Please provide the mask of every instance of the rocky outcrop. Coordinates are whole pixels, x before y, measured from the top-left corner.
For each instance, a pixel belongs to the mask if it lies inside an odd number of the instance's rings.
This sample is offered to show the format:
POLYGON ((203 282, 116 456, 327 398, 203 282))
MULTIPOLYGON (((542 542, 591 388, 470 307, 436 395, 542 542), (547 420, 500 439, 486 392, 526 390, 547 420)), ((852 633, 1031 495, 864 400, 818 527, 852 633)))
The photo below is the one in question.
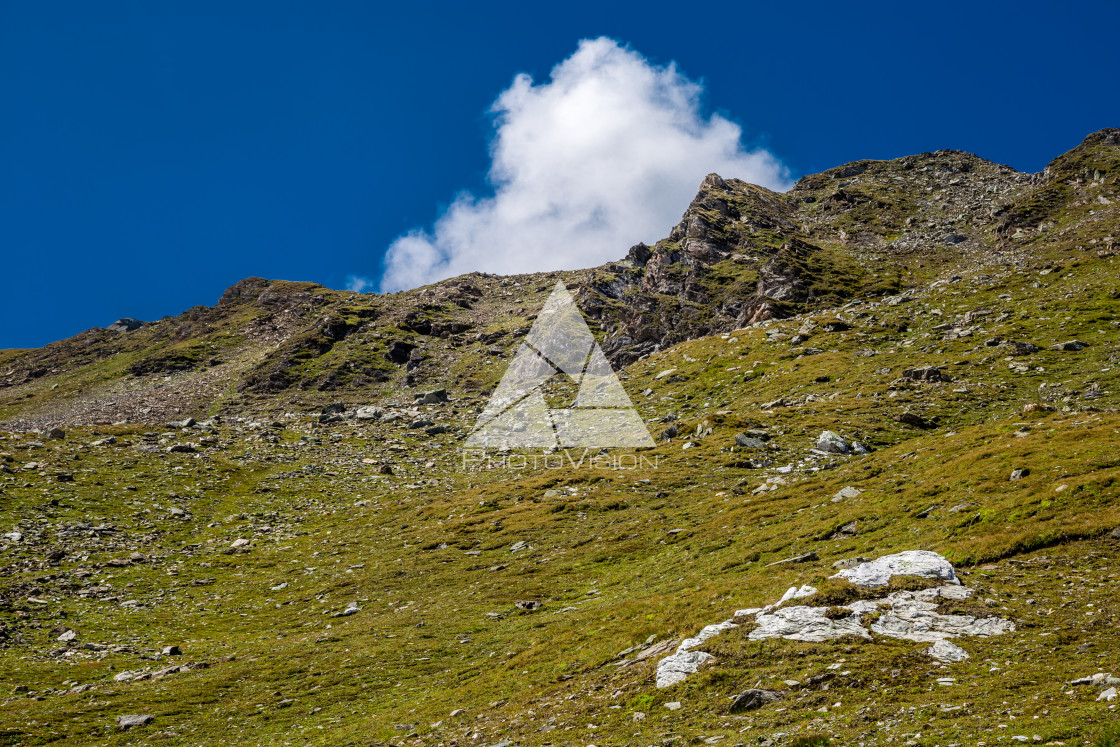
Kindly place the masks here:
POLYGON ((905 576, 942 582, 938 585, 916 591, 899 591, 881 598, 861 599, 838 607, 786 604, 803 599, 811 603, 818 590, 812 586, 791 587, 778 602, 761 609, 738 610, 732 619, 704 627, 697 635, 682 642, 676 653, 659 662, 656 681, 659 688, 669 687, 682 681, 712 659, 712 655, 698 649, 704 642, 721 632, 752 622, 755 626, 746 636, 753 641, 776 638, 815 643, 850 637, 870 639, 875 635, 934 644, 925 653, 942 664, 961 661, 970 657, 965 650, 950 642, 949 638, 994 636, 1016 631, 1011 621, 996 616, 982 617, 941 613, 938 606, 945 600, 963 600, 971 597, 972 591, 961 584, 952 565, 941 555, 928 551, 905 551, 842 570, 833 577, 869 589, 885 586, 894 576, 905 576))

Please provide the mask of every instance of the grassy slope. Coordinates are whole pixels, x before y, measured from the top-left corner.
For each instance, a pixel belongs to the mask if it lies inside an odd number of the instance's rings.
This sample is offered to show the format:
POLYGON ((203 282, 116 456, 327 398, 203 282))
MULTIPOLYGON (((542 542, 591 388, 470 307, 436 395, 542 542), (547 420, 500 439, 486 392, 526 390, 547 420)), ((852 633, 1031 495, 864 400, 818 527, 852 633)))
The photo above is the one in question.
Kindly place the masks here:
MULTIPOLYGON (((863 304, 834 313, 854 325, 847 332, 816 332, 806 344, 826 351, 802 358, 786 339, 768 343, 763 328, 690 342, 628 367, 626 385, 646 418, 679 413, 683 434, 702 424, 715 430, 684 451, 680 439, 656 447, 657 471, 463 472, 455 446, 473 420, 471 400, 428 409, 457 432, 429 440, 397 425, 335 426, 340 438, 300 443, 311 422, 289 418, 276 445, 227 425, 203 455, 142 455, 129 446, 144 440, 136 427, 99 428, 121 440, 115 447, 90 447, 91 430, 39 447, 15 435, 7 444, 16 474, 4 477, 0 527, 19 525, 29 541, 8 548, 2 623, 25 640, 0 652, 1 721, 7 743, 366 744, 411 738, 418 743, 657 743, 666 738, 726 735, 730 743, 773 734, 831 733, 843 744, 909 737, 921 744, 948 744, 1008 725, 1007 733, 1088 743, 1115 714, 1087 688, 1066 696, 1064 681, 1117 668, 1116 543, 1105 535, 1119 524, 1116 374, 1109 359, 1120 346, 1108 258, 1062 262, 1059 272, 999 270, 944 285, 897 306, 863 304), (716 664, 671 691, 653 689, 653 660, 621 670, 609 665, 620 651, 648 638, 682 637, 741 608, 773 601, 788 586, 821 578, 835 559, 922 547, 947 554, 995 611, 1019 622, 1018 634, 961 642, 973 659, 939 670, 911 642, 749 644, 741 634, 726 633, 711 645, 716 664), (726 698, 746 687, 817 675, 841 660, 851 675, 793 692, 788 703, 744 716, 727 714, 726 698), (774 492, 752 493, 773 471, 734 469, 733 435, 755 425, 774 433, 773 463, 803 465, 774 492), (211 667, 147 682, 113 683, 114 672, 163 665, 157 649, 171 643, 211 667), (1094 344, 1079 353, 1044 350, 1029 357, 1030 373, 1013 373, 1005 349, 983 345, 993 335, 1047 344, 1077 337, 1094 344), (807 461, 807 448, 825 427, 862 439, 877 449, 866 458, 807 461), (946 342, 933 326, 976 307, 1011 314, 1004 322, 983 321, 985 334, 946 342), (57 656, 49 629, 64 622, 80 632, 79 642, 127 644, 132 650, 57 656), (83 540, 83 550, 56 536, 60 524, 105 522, 123 531, 121 537, 83 540), (900 380, 904 367, 945 364, 953 382, 923 385, 900 380), (116 714, 156 714, 155 725, 123 735, 112 726, 116 714), (940 421, 936 430, 919 431, 891 419, 906 409, 940 421), (767 563, 811 550, 820 561, 767 569, 767 563), (1022 405, 1045 400, 1070 412, 1021 414, 1022 405), (133 550, 150 559, 121 569, 102 565, 133 550), (865 491, 857 498, 832 504, 829 497, 848 484, 865 491), (248 554, 222 553, 237 536, 255 540, 248 554), (94 585, 111 585, 107 602, 79 595, 94 585), (852 520, 859 528, 850 539, 823 539, 852 520), (71 551, 57 566, 42 560, 47 547, 71 551), (357 599, 365 609, 344 619, 329 616, 357 599), (758 404, 781 396, 795 405, 763 412, 758 404), (171 504, 189 510, 190 521, 167 518, 171 504), (513 602, 540 599, 542 610, 523 612, 513 602), (1027 480, 1008 482, 1012 468, 1031 467, 1027 480), (393 462, 397 476, 375 475, 382 461, 393 462), (654 378, 675 367, 683 383, 654 378), (958 678, 952 689, 932 682, 946 674, 958 678), (75 475, 73 484, 54 481, 59 470, 75 475), (94 685, 83 693, 60 694, 75 684, 94 685), (943 507, 927 519, 915 515, 933 504, 943 507), (679 712, 662 708, 669 699, 685 703, 679 712), (1093 382, 1104 396, 1084 400, 1093 382)), ((792 335, 804 319, 772 325, 792 335)))
MULTIPOLYGON (((683 436, 654 449, 658 470, 461 470, 457 446, 506 360, 470 334, 522 326, 552 286, 541 278, 475 279, 496 302, 476 306, 472 333, 427 341, 431 359, 451 362, 453 404, 420 409, 453 430, 431 439, 399 424, 317 426, 310 415, 220 426, 199 454, 144 454, 138 446, 199 440, 199 433, 149 434, 140 425, 73 429, 62 443, 13 434, 1 442, 0 529, 26 535, 19 544, 0 541, 0 744, 495 744, 679 744, 720 736, 727 745, 828 733, 837 743, 946 745, 1020 735, 1069 744, 1100 744, 1116 710, 1066 682, 1101 670, 1120 674, 1116 596, 1120 460, 1116 455, 1120 297, 1114 261, 1115 208, 1102 209, 1097 194, 1115 194, 1115 159, 1091 147, 1054 162, 1063 186, 1040 184, 1007 219, 998 251, 918 253, 898 261, 916 280, 942 279, 901 303, 859 303, 808 318, 687 342, 627 367, 624 383, 655 434, 664 415, 676 414, 683 436), (835 559, 929 548, 947 555, 979 597, 967 605, 1015 619, 1018 633, 960 642, 973 658, 942 669, 907 642, 749 643, 740 629, 708 642, 716 660, 684 683, 664 691, 652 686, 656 658, 618 669, 618 652, 647 640, 676 640, 739 609, 774 601, 788 587, 829 576, 835 559), (748 686, 779 687, 831 671, 835 678, 790 688, 785 701, 748 715, 727 713, 727 698, 748 686), (866 458, 812 458, 807 450, 826 427, 874 447, 866 458), (761 426, 773 435, 769 469, 743 469, 734 434, 761 426), (190 661, 210 664, 155 680, 117 683, 114 674, 190 661), (949 339, 941 325, 983 308, 969 336, 949 339), (123 713, 152 713, 155 724, 122 734, 112 720, 123 713), (906 381, 905 368, 942 365, 950 382, 906 381), (1023 357, 991 338, 1030 341, 1043 350, 1023 357), (922 431, 893 419, 907 411, 937 424, 922 431), (1046 346, 1075 338, 1092 344, 1080 352, 1059 352, 1046 346), (774 490, 758 491, 786 463, 796 467, 774 490), (79 631, 77 647, 54 641, 62 624, 79 631), (766 565, 810 550, 820 559, 795 565, 766 565), (857 499, 830 500, 845 485, 864 490, 857 499), (249 553, 228 553, 235 538, 252 539, 249 553), (123 567, 107 564, 134 552, 145 557, 123 567), (353 616, 333 617, 355 600, 364 608, 353 616), (822 331, 836 319, 851 325, 847 332, 822 331), (178 658, 158 654, 171 643, 184 649, 178 658), (516 608, 522 599, 542 602, 535 612, 516 608), (829 539, 854 521, 854 537, 829 539), (1011 470, 1026 467, 1028 478, 1010 482, 1011 470), (117 445, 89 445, 110 432, 117 445), (672 367, 683 380, 656 377, 672 367), (762 410, 781 396, 789 406, 762 410)), ((278 396, 229 394, 226 409, 282 411, 335 395, 301 390, 278 396)), ((891 205, 887 239, 919 205, 875 195, 866 181, 858 192, 891 205)), ((345 338, 355 355, 387 341, 384 325, 345 338)), ((16 390, 39 407, 54 398, 46 376, 16 390)), ((874 213, 847 212, 846 233, 875 233, 874 213)), ((433 288, 417 291, 437 318, 458 317, 433 288)), ((125 357, 79 374, 114 378, 125 357)), ((269 346, 253 342, 241 354, 268 362, 269 346)), ((892 246, 870 244, 850 252, 889 257, 892 246)), ((6 413, 25 411, 28 403, 9 398, 6 413)), ((345 362, 344 346, 321 363, 345 362)))

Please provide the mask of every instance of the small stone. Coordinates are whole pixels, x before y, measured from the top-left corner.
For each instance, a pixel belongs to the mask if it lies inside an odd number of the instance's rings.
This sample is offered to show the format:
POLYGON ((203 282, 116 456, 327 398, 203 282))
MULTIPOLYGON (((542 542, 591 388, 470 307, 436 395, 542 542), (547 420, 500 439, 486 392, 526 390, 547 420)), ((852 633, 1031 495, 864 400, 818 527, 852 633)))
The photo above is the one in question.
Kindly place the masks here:
POLYGON ((969 658, 969 654, 959 647, 946 640, 938 640, 925 652, 931 657, 944 663, 952 663, 962 661, 969 658))
POLYGON ((1118 695, 1117 687, 1111 687, 1101 692, 1097 699, 1099 701, 1112 701, 1116 699, 1118 695))
POLYGON ((849 486, 843 488, 834 495, 831 502, 839 502, 845 499, 850 499, 855 498, 862 494, 863 491, 854 487, 849 486))
POLYGON ((63 632, 57 636, 56 640, 60 642, 69 642, 74 641, 77 637, 78 634, 73 630, 68 628, 63 632))
POLYGON ((821 451, 829 453, 844 454, 850 453, 852 447, 838 433, 826 430, 821 433, 816 442, 816 448, 821 451))
POLYGON ((922 429, 931 429, 937 427, 933 422, 911 412, 907 412, 894 416, 894 420, 899 423, 922 429))
POLYGON ((760 689, 749 689, 740 693, 734 697, 730 708, 731 712, 756 710, 767 704, 782 699, 781 693, 760 689))
POLYGON ((448 401, 447 393, 445 389, 439 389, 419 394, 415 397, 418 403, 423 405, 444 403, 448 401))
POLYGON ((181 651, 179 646, 175 645, 170 645, 163 648, 161 652, 163 656, 176 656, 181 655, 181 651))
POLYGON ((1026 468, 1022 468, 1013 470, 1010 476, 1010 480, 1014 481, 1021 480, 1026 477, 1030 475, 1030 469, 1026 468))
POLYGON ((365 421, 373 421, 380 420, 383 415, 383 411, 381 407, 367 406, 359 407, 355 414, 355 419, 365 421))
POLYGON ((42 435, 46 438, 51 439, 65 439, 65 432, 60 428, 54 427, 43 431, 42 435))
POLYGON ((248 546, 250 544, 250 540, 243 538, 238 538, 233 541, 230 546, 232 548, 240 548, 248 546))
POLYGON ((148 725, 154 721, 154 716, 147 714, 140 715, 121 715, 116 718, 116 725, 123 730, 127 730, 135 727, 148 725))
POLYGON ((166 453, 195 453, 195 448, 190 444, 176 444, 168 447, 167 446, 166 453))
POLYGON ((766 565, 765 567, 814 561, 818 559, 817 552, 811 551, 806 553, 789 558, 773 562, 766 565))
POLYGON ((665 703, 665 706, 668 710, 673 711, 679 710, 681 707, 681 703, 675 701, 673 702, 669 702, 665 703))
POLYGON ((1055 344, 1050 346, 1053 349, 1066 352, 1075 352, 1080 351, 1090 346, 1090 343, 1085 342, 1078 340, 1073 340, 1055 344))
POLYGON ((740 433, 735 436, 735 440, 737 445, 743 448, 757 449, 764 448, 766 444, 764 440, 760 438, 748 435, 744 433, 740 433))
POLYGON ((902 378, 914 381, 935 382, 939 382, 949 380, 936 366, 927 366, 903 370, 902 378))

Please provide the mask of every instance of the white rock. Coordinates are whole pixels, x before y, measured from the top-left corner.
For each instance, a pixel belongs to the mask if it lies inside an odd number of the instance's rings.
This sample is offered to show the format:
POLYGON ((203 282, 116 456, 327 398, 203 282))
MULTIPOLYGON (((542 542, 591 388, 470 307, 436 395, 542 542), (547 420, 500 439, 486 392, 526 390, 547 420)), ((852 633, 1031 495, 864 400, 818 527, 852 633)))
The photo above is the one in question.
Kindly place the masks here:
POLYGON ((790 600, 810 596, 818 591, 816 588, 806 585, 799 587, 791 587, 783 596, 779 601, 778 605, 790 600))
POLYGON ((656 688, 668 687, 683 681, 687 676, 696 672, 701 665, 712 658, 709 653, 697 651, 686 651, 676 653, 662 660, 658 663, 656 675, 656 688))
POLYGON ((993 636, 1015 631, 1015 625, 1008 620, 997 617, 978 618, 965 615, 943 615, 935 611, 936 603, 916 599, 914 593, 900 592, 887 598, 892 610, 883 613, 871 627, 872 632, 890 637, 916 641, 934 643, 947 638, 963 636, 993 636))
POLYGON ((14 542, 21 542, 23 535, 18 531, 14 531, 2 535, 4 539, 14 542))
POLYGON ((953 584, 960 583, 951 564, 942 556, 934 552, 918 550, 899 553, 882 557, 876 560, 858 565, 854 568, 841 571, 832 578, 844 578, 859 586, 879 586, 887 584, 891 577, 897 575, 910 575, 938 579, 953 584))
POLYGON ((866 629, 861 625, 859 614, 853 612, 851 616, 837 620, 825 617, 826 607, 795 606, 782 608, 769 613, 764 612, 755 617, 759 627, 749 633, 748 638, 753 641, 779 637, 788 639, 809 642, 819 642, 849 636, 855 636, 867 639, 871 637, 866 629))
POLYGON ((1118 692, 1116 687, 1112 687, 1105 690, 1098 696, 1097 701, 1111 701, 1117 699, 1118 692))
POLYGON ((831 502, 838 502, 847 499, 851 499, 857 497, 862 494, 863 491, 854 487, 848 486, 843 488, 834 495, 831 502))
POLYGON ((835 432, 826 430, 821 433, 816 442, 816 448, 821 451, 826 453, 849 454, 851 449, 850 445, 845 441, 841 435, 835 432))
POLYGON ((706 626, 694 637, 688 638, 681 642, 677 650, 678 653, 690 651, 712 637, 726 630, 739 626, 729 620, 720 623, 706 626))
POLYGON ((958 646, 945 640, 939 640, 932 645, 926 652, 929 656, 944 663, 952 663, 961 661, 969 658, 969 654, 958 646))
MULTIPOLYGON (((751 641, 778 637, 807 642, 819 642, 850 636, 871 639, 871 633, 933 644, 925 653, 939 661, 950 663, 969 658, 968 653, 945 639, 960 636, 993 636, 1015 631, 1012 621, 996 617, 978 618, 965 615, 943 615, 936 611, 942 599, 968 599, 973 592, 961 584, 948 561, 936 553, 925 551, 908 551, 866 562, 837 574, 834 578, 846 578, 863 586, 882 586, 894 575, 912 575, 943 580, 944 584, 914 592, 900 591, 880 599, 858 600, 843 607, 851 613, 837 620, 825 616, 830 608, 805 606, 779 607, 784 602, 813 596, 818 590, 810 586, 790 587, 778 603, 764 607, 737 610, 733 619, 707 626, 696 635, 681 642, 676 653, 660 661, 657 670, 657 687, 667 687, 678 683, 697 670, 712 655, 695 649, 710 638, 737 625, 734 619, 753 617, 758 626, 747 635, 751 641), (863 626, 863 613, 881 613, 869 630, 863 626)), ((1073 684, 1114 684, 1111 680, 1084 678, 1073 684)))

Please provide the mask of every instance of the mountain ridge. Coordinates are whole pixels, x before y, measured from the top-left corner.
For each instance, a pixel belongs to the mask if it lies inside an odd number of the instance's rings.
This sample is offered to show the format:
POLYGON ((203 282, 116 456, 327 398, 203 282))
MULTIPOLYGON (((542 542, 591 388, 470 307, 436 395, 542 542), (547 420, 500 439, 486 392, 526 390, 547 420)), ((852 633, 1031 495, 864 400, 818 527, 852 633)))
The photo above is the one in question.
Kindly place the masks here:
MULTIPOLYGON (((482 349, 510 336, 497 319, 532 315, 538 293, 519 298, 526 284, 570 283, 578 304, 602 336, 607 355, 617 367, 679 342, 842 303, 858 296, 877 297, 927 282, 940 270, 973 255, 989 262, 1034 235, 1050 213, 1070 200, 1068 182, 1108 166, 1120 129, 1097 131, 1033 176, 961 151, 943 150, 884 161, 860 160, 800 179, 788 193, 777 193, 737 180, 708 175, 678 224, 652 248, 638 243, 623 259, 590 269, 503 278, 473 273, 401 293, 380 295, 332 291, 316 284, 248 278, 228 288, 214 307, 199 306, 134 330, 111 332, 95 328, 36 350, 0 350, 0 418, 16 427, 119 420, 113 405, 99 404, 96 394, 108 377, 122 390, 154 391, 153 376, 191 374, 197 381, 182 384, 173 411, 208 411, 222 394, 223 404, 251 410, 254 396, 308 391, 353 393, 357 388, 420 384, 426 377, 423 355, 486 360, 482 349), (417 357, 400 361, 387 349, 395 344, 417 357), (27 400, 52 403, 39 416, 27 400), (73 393, 73 406, 57 406, 67 390, 73 393), (84 377, 77 369, 99 361, 84 377), (346 343, 357 332, 365 344, 346 343), (231 397, 225 391, 232 381, 238 391, 231 397), (63 367, 70 374, 55 382, 63 367)), ((493 385, 478 365, 463 364, 471 370, 469 387, 493 385)), ((177 413, 152 404, 155 421, 177 413)), ((141 420, 143 407, 130 409, 127 417, 141 420)))

